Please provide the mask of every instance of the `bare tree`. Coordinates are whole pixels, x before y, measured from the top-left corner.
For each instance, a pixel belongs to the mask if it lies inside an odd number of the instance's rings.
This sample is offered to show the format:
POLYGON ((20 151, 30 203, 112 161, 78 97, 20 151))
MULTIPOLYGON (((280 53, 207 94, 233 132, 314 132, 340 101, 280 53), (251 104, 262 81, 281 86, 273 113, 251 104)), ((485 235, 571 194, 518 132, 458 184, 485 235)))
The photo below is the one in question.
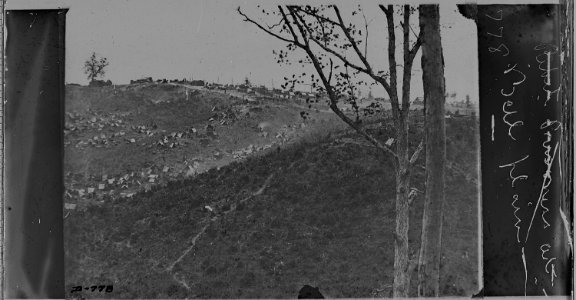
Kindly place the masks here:
POLYGON ((443 207, 445 195, 445 171, 446 149, 445 118, 445 89, 444 66, 440 33, 439 12, 439 5, 420 5, 419 12, 420 31, 422 38, 422 55, 421 60, 425 107, 426 168, 426 188, 422 227, 420 252, 418 266, 418 297, 439 297, 439 274, 441 254, 443 207))
MULTIPOLYGON (((360 7, 352 12, 352 15, 362 15, 364 27, 346 22, 339 8, 333 5, 316 7, 287 5, 279 6, 272 12, 262 11, 263 15, 275 17, 275 24, 271 25, 251 18, 238 9, 239 14, 243 16, 245 21, 253 24, 266 33, 286 43, 289 51, 302 50, 306 58, 298 62, 312 65, 318 76, 309 75, 318 93, 327 96, 330 109, 341 119, 392 161, 395 169, 396 191, 395 209, 396 215, 394 238, 394 274, 393 297, 408 297, 410 282, 410 273, 415 264, 410 264, 408 238, 410 204, 414 195, 411 191, 411 172, 423 148, 422 141, 413 153, 409 148, 409 124, 411 73, 414 59, 421 45, 421 37, 416 35, 410 26, 410 16, 415 10, 406 4, 396 13, 392 5, 379 5, 379 9, 386 19, 388 38, 387 55, 388 70, 379 70, 368 60, 368 23, 360 7), (356 103, 357 85, 367 83, 359 78, 365 78, 373 84, 381 85, 389 96, 392 109, 392 120, 395 133, 395 144, 383 143, 366 129, 360 118, 360 110, 356 103), (398 75, 397 70, 395 19, 396 14, 401 16, 402 44, 402 73, 398 75), (341 108, 342 102, 352 106, 352 114, 345 113, 341 108), (402 91, 398 92, 398 79, 402 80, 402 91), (411 42, 410 35, 415 36, 411 42)), ((304 74, 286 79, 287 83, 284 87, 302 83, 304 74)), ((277 55, 279 64, 286 61, 288 52, 281 50, 277 55)))
POLYGON ((102 57, 98 58, 94 51, 91 56, 85 61, 84 66, 84 71, 91 83, 97 78, 103 76, 105 73, 105 69, 109 64, 106 58, 102 57))

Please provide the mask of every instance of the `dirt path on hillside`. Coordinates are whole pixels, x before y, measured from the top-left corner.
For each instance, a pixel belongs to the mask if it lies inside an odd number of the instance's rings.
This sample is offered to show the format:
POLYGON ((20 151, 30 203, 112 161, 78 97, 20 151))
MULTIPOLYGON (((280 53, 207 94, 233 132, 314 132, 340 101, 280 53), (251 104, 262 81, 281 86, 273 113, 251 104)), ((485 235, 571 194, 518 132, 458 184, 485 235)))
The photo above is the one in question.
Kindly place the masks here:
POLYGON ((267 178, 259 189, 248 196, 232 204, 228 210, 224 211, 217 211, 212 207, 218 207, 218 203, 212 203, 204 208, 209 211, 211 215, 206 217, 201 223, 204 224, 200 230, 188 243, 190 246, 184 250, 182 254, 165 269, 165 272, 171 273, 173 280, 181 285, 188 290, 191 288, 178 272, 173 272, 175 266, 181 262, 196 246, 197 243, 202 237, 210 226, 212 224, 227 216, 229 214, 235 212, 238 206, 264 193, 264 192, 268 187, 275 173, 271 173, 267 178))

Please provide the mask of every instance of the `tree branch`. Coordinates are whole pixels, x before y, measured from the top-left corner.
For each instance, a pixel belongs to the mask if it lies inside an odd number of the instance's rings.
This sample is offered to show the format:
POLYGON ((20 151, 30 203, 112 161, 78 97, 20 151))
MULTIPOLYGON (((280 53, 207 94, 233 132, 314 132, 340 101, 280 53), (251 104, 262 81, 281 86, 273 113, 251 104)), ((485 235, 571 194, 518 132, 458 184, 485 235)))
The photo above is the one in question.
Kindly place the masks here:
POLYGON ((355 122, 343 113, 337 106, 335 102, 331 100, 330 109, 340 118, 357 132, 365 138, 377 148, 389 154, 394 158, 393 162, 396 168, 397 167, 398 161, 398 156, 393 150, 381 143, 371 135, 364 130, 361 125, 355 122))
POLYGON ((390 4, 387 9, 384 5, 379 5, 379 8, 387 15, 392 13, 392 7, 390 4))
MULTIPOLYGON (((338 98, 330 82, 332 76, 333 64, 332 59, 330 59, 330 74, 328 79, 323 70, 323 66, 310 47, 309 39, 325 51, 339 58, 344 64, 368 75, 383 85, 389 94, 396 102, 396 107, 398 106, 397 97, 397 93, 390 86, 383 77, 373 74, 372 70, 366 59, 351 36, 340 15, 337 7, 334 8, 339 18, 339 23, 334 24, 342 28, 346 36, 351 43, 354 49, 366 67, 366 69, 351 63, 344 56, 318 41, 310 32, 308 25, 297 12, 301 11, 310 14, 312 14, 296 6, 287 6, 288 12, 292 18, 292 22, 280 5, 278 7, 281 15, 293 38, 293 40, 288 39, 270 31, 248 17, 238 7, 238 12, 246 19, 244 20, 252 23, 265 32, 281 40, 295 45, 303 49, 309 57, 327 92, 330 101, 329 108, 341 119, 372 144, 385 153, 390 154, 394 165, 397 170, 400 157, 389 147, 383 144, 364 129, 360 123, 355 122, 340 110, 337 104, 338 98), (303 40, 301 42, 292 24, 296 25, 303 40)), ((392 34, 392 41, 394 38, 393 16, 392 19, 388 18, 393 23, 388 29, 392 34)), ((394 85, 396 86, 396 78, 394 78, 394 85)), ((391 54, 395 58, 393 50, 391 54)), ((391 65, 395 67, 395 61, 391 65)), ((396 75, 395 70, 392 74, 396 75)))
POLYGON ((341 54, 330 48, 324 45, 319 41, 312 37, 309 39, 315 43, 325 51, 335 56, 340 60, 346 65, 351 67, 358 71, 359 71, 369 76, 374 80, 379 83, 384 87, 388 94, 392 93, 391 92, 390 86, 383 76, 379 76, 373 73, 368 71, 368 70, 350 62, 350 61, 341 54))
POLYGON ((328 23, 339 27, 339 24, 335 21, 323 16, 316 13, 313 13, 299 7, 300 6, 295 6, 295 9, 302 12, 307 14, 313 17, 318 18, 328 23))
POLYGON ((274 27, 279 26, 284 22, 284 19, 281 19, 279 22, 271 26, 267 26, 269 30, 272 30, 274 27))
POLYGON ((410 94, 411 76, 412 62, 410 50, 410 37, 409 39, 410 32, 409 28, 410 16, 410 5, 404 5, 403 18, 402 26, 403 34, 403 58, 404 62, 403 73, 402 100, 402 113, 408 115, 409 111, 410 101, 410 94))
POLYGON ((307 24, 303 17, 297 12, 299 8, 298 6, 287 6, 292 17, 294 19, 299 21, 299 22, 295 24, 299 27, 301 34, 304 34, 304 32, 308 32, 309 37, 313 36, 313 31, 307 24))
POLYGON ((293 43, 298 46, 301 47, 303 46, 295 39, 296 40, 291 40, 281 36, 263 27, 262 25, 255 21, 251 19, 241 11, 240 7, 238 7, 237 10, 239 14, 245 18, 244 21, 252 23, 265 32, 270 35, 277 38, 278 39, 288 43, 293 43))
MULTIPOLYGON (((419 50, 420 47, 422 42, 422 33, 416 34, 416 33, 412 27, 409 22, 409 20, 405 20, 405 21, 406 22, 402 23, 403 29, 407 29, 403 27, 407 26, 410 30, 416 39, 415 43, 409 51, 410 56, 410 60, 413 60, 415 56, 419 50)), ((405 7, 405 14, 406 16, 406 11, 407 7, 405 7)), ((410 37, 405 36, 405 39, 410 37)), ((409 11, 409 5, 408 7, 408 13, 409 11)))
POLYGON ((410 60, 412 60, 413 61, 415 57, 421 46, 422 42, 422 33, 420 33, 417 37, 417 39, 414 45, 410 51, 410 60))
MULTIPOLYGON (((366 57, 359 49, 357 44, 352 37, 348 29, 345 25, 343 19, 337 6, 333 5, 333 8, 338 19, 338 23, 329 19, 307 11, 297 6, 290 6, 289 9, 293 17, 296 18, 292 12, 300 11, 314 17, 318 17, 336 26, 341 28, 346 37, 351 44, 355 52, 365 67, 361 67, 351 62, 341 54, 327 46, 326 43, 323 43, 311 35, 307 38, 311 40, 325 51, 335 56, 339 59, 346 65, 351 67, 369 76, 384 87, 391 99, 395 99, 397 104, 397 92, 391 88, 390 84, 382 77, 375 74, 374 73, 366 57)), ((300 17, 300 23, 296 25, 305 27, 310 33, 310 29, 306 23, 300 17)), ((394 66, 395 64, 395 54, 393 54, 394 60, 394 66)), ((394 69, 394 77, 396 76, 395 67, 394 69)), ((395 77, 393 81, 397 81, 395 77)), ((393 12, 391 8, 389 11, 393 12)), ((393 24, 392 26, 392 33, 393 31, 393 24)), ((394 103, 394 100, 390 101, 394 103)), ((394 41, 394 36, 392 38, 394 41)), ((395 45, 393 47, 395 50, 395 45)), ((367 35, 368 31, 366 31, 367 35)))
POLYGON ((368 32, 369 34, 368 27, 368 23, 365 15, 362 10, 362 15, 365 22, 365 33, 366 31, 365 43, 364 56, 367 60, 368 57, 367 55, 368 43, 368 32))
POLYGON ((422 138, 419 144, 414 152, 411 157, 409 162, 411 167, 414 166, 420 155, 424 147, 424 138, 422 138))
POLYGON ((357 44, 350 34, 350 33, 348 29, 345 25, 342 18, 339 10, 337 6, 334 5, 333 8, 336 14, 341 28, 348 40, 351 44, 354 50, 364 65, 368 73, 373 73, 370 65, 366 58, 361 52, 359 49, 357 44))
POLYGON ((357 70, 366 74, 370 75, 370 72, 366 69, 359 66, 351 62, 341 54, 334 50, 324 45, 314 37, 310 37, 311 42, 312 41, 320 47, 325 51, 335 56, 345 64, 357 70))
POLYGON ((316 16, 316 19, 321 29, 322 33, 322 37, 324 37, 324 44, 326 47, 328 44, 328 40, 329 39, 325 38, 326 36, 326 29, 324 25, 319 17, 320 16, 316 16))
POLYGON ((388 90, 392 107, 392 112, 394 120, 399 120, 401 112, 399 105, 397 89, 397 78, 395 50, 395 38, 394 23, 393 6, 389 4, 387 8, 383 5, 379 5, 380 9, 384 12, 387 20, 387 27, 389 39, 388 40, 388 60, 389 64, 390 84, 390 90, 388 90))
POLYGON ((404 40, 404 44, 403 48, 404 54, 404 61, 403 84, 403 92, 402 107, 402 111, 408 114, 409 109, 410 105, 410 89, 411 73, 414 59, 421 45, 422 41, 421 32, 418 36, 416 42, 412 48, 410 48, 410 37, 409 39, 411 28, 410 23, 410 6, 405 4, 404 9, 404 21, 402 24, 404 40), (404 88, 405 85, 408 88, 404 88))
MULTIPOLYGON (((340 27, 365 67, 363 68, 351 62, 341 54, 327 46, 326 43, 323 43, 317 39, 310 35, 309 39, 311 40, 319 46, 325 51, 335 56, 339 59, 346 65, 366 74, 381 84, 390 95, 390 86, 382 76, 375 75, 365 55, 362 54, 353 38, 352 37, 349 32, 343 21, 343 19, 337 6, 333 5, 333 8, 338 18, 338 23, 307 11, 295 6, 291 6, 289 9, 304 12, 309 15, 314 17, 318 17, 324 20, 329 20, 331 24, 340 27)), ((300 18, 300 23, 310 32, 311 30, 308 26, 305 21, 300 18)), ((366 34, 368 34, 368 30, 366 28, 366 34)))
POLYGON ((333 62, 332 58, 329 58, 330 64, 330 71, 328 79, 328 84, 332 83, 331 82, 333 71, 333 62))
POLYGON ((298 36, 294 30, 294 29, 290 23, 286 14, 282 8, 282 6, 278 5, 278 9, 282 15, 282 19, 283 18, 286 25, 290 31, 291 34, 294 39, 295 44, 299 46, 300 48, 304 48, 304 45, 299 41, 298 36))
POLYGON ((346 73, 346 80, 348 85, 349 93, 351 99, 350 101, 352 105, 352 109, 353 108, 356 115, 356 123, 360 123, 359 109, 357 105, 357 104, 354 93, 354 87, 350 79, 348 67, 345 67, 346 73))
POLYGON ((337 103, 337 97, 332 87, 327 79, 317 58, 312 51, 308 45, 303 48, 306 52, 311 60, 324 85, 328 95, 330 102, 329 108, 341 119, 356 131, 379 149, 389 154, 393 157, 392 161, 396 168, 398 165, 398 157, 395 152, 388 147, 379 142, 378 140, 364 130, 361 125, 355 122, 347 116, 338 108, 337 103))
POLYGON ((419 36, 419 34, 417 35, 414 30, 411 26, 412 25, 408 24, 412 33, 414 34, 414 37, 418 38, 419 36))
MULTIPOLYGON (((309 42, 304 30, 301 25, 298 19, 292 9, 293 9, 294 6, 287 6, 288 11, 291 16, 292 16, 293 22, 298 28, 302 37, 304 44, 308 49, 309 47, 309 42)), ((289 28, 293 36, 296 40, 298 40, 297 35, 291 25, 289 25, 289 28)), ((281 6, 278 6, 281 12, 287 23, 288 23, 288 19, 281 6)))

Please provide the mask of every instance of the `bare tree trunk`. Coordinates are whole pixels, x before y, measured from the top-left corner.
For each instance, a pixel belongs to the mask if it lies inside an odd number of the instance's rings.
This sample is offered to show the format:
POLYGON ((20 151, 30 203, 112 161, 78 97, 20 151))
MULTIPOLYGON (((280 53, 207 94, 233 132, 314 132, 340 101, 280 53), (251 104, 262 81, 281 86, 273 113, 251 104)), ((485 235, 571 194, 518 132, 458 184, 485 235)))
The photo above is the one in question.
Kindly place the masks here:
POLYGON ((443 209, 445 194, 444 188, 445 158, 446 154, 445 145, 445 95, 444 64, 440 34, 438 5, 420 5, 420 28, 422 35, 422 58, 421 63, 423 71, 423 81, 426 119, 425 123, 426 153, 426 193, 424 207, 420 252, 418 266, 418 297, 439 297, 439 273, 441 258, 441 248, 443 209))
POLYGON ((374 72, 366 56, 366 52, 362 53, 355 38, 350 34, 350 30, 343 20, 336 5, 332 7, 338 19, 334 20, 297 6, 286 6, 286 10, 280 6, 278 10, 285 25, 286 34, 279 34, 272 31, 270 26, 265 26, 251 19, 238 9, 239 14, 243 16, 246 21, 254 24, 266 33, 305 51, 312 63, 321 80, 330 101, 329 107, 341 119, 380 150, 389 155, 394 164, 396 173, 396 224, 394 234, 394 245, 395 251, 393 296, 398 297, 408 297, 410 284, 410 267, 408 238, 410 198, 410 172, 422 149, 422 142, 413 154, 409 157, 408 122, 408 117, 410 105, 410 81, 413 60, 421 45, 420 34, 416 39, 415 43, 411 46, 410 39, 410 6, 405 5, 402 24, 403 34, 404 68, 402 76, 402 103, 398 97, 395 26, 393 5, 382 5, 378 5, 386 16, 388 35, 388 49, 389 79, 374 72), (341 83, 331 82, 334 68, 332 58, 329 59, 330 65, 322 63, 313 50, 318 47, 328 54, 341 61, 344 65, 369 76, 376 82, 383 86, 390 98, 397 142, 395 152, 389 146, 383 144, 374 136, 367 132, 363 126, 346 115, 338 106, 339 91, 333 86, 341 83), (345 37, 362 63, 358 65, 350 61, 341 53, 333 49, 324 42, 317 36, 326 37, 333 34, 324 32, 324 25, 342 29, 345 37), (312 15, 320 24, 318 28, 305 21, 303 15, 299 14, 312 15), (289 33, 293 38, 285 36, 289 33))
POLYGON ((410 171, 410 165, 408 157, 408 133, 406 120, 402 120, 397 124, 398 132, 398 142, 397 146, 398 160, 398 167, 396 175, 396 203, 395 207, 396 217, 396 223, 394 237, 395 252, 394 269, 394 274, 393 297, 408 297, 410 284, 409 259, 409 245, 408 241, 409 221, 409 211, 410 171))

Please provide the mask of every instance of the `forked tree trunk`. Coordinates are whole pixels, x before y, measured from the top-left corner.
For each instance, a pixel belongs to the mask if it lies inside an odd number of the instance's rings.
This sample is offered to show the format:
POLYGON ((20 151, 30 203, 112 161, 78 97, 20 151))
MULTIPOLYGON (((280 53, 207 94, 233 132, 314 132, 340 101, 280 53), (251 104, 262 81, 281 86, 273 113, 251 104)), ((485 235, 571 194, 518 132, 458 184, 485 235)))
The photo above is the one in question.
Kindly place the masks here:
POLYGON ((410 169, 408 155, 408 144, 407 123, 401 120, 397 126, 398 130, 398 142, 397 146, 398 160, 398 168, 396 171, 396 202, 395 206, 396 220, 394 238, 395 253, 394 260, 394 273, 393 298, 402 297, 408 297, 410 284, 408 231, 409 229, 409 211, 410 169))
POLYGON ((409 158, 408 137, 408 116, 410 104, 410 81, 413 60, 420 47, 420 36, 412 47, 410 46, 409 31, 410 6, 404 6, 404 21, 402 26, 404 38, 403 48, 404 54, 404 69, 402 77, 402 102, 400 103, 397 93, 396 50, 395 38, 394 11, 392 5, 378 5, 386 16, 388 28, 388 46, 389 80, 379 75, 375 74, 366 57, 366 52, 362 53, 341 17, 337 6, 332 6, 339 20, 327 22, 342 29, 344 34, 364 66, 356 66, 335 51, 318 40, 318 36, 325 36, 324 25, 315 27, 305 22, 298 14, 301 12, 315 16, 315 13, 303 11, 293 6, 287 6, 286 10, 279 6, 279 12, 288 31, 292 35, 292 39, 284 37, 271 31, 271 27, 267 26, 269 29, 248 17, 238 7, 238 12, 249 22, 253 23, 262 30, 275 37, 305 51, 312 62, 330 99, 330 107, 336 114, 340 118, 378 148, 394 157, 396 176, 396 224, 394 234, 394 247, 395 251, 393 297, 408 297, 410 284, 408 232, 409 228, 409 202, 411 161, 415 160, 419 154, 419 150, 409 158), (338 95, 337 91, 330 81, 332 77, 332 58, 330 63, 329 75, 325 73, 326 65, 322 64, 313 50, 318 47, 337 57, 346 65, 362 73, 367 74, 383 86, 390 97, 397 140, 396 152, 379 143, 378 139, 366 132, 364 128, 354 121, 338 108, 338 95), (317 32, 321 27, 322 33, 317 32))
POLYGON ((444 177, 446 153, 445 146, 445 97, 444 64, 440 35, 439 16, 439 10, 438 5, 421 5, 419 18, 421 31, 423 40, 422 45, 422 58, 421 63, 423 71, 423 81, 425 105, 426 173, 426 191, 423 216, 420 254, 418 264, 418 297, 439 297, 439 272, 441 260, 443 207, 445 195, 444 187, 445 181, 444 177))

